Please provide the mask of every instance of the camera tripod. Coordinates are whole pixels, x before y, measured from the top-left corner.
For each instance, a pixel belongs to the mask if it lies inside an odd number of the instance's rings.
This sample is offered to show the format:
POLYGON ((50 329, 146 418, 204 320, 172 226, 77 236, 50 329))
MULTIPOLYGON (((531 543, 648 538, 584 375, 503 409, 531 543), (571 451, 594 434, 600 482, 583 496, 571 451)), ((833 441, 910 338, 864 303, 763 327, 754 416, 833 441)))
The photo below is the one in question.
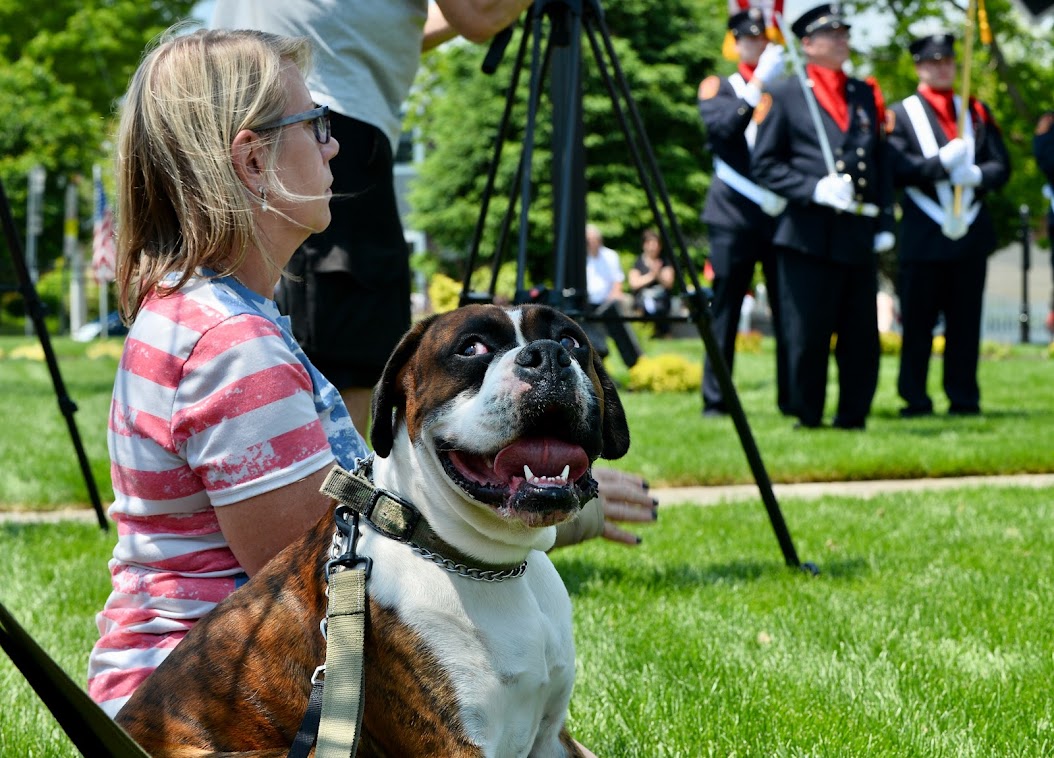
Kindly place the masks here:
MULTIPOLYGON (((600 317, 587 313, 585 263, 585 164, 582 117, 581 39, 584 28, 599 73, 603 80, 665 249, 670 250, 676 281, 704 345, 787 565, 818 574, 815 564, 800 562, 723 355, 711 328, 709 303, 677 222, 667 190, 637 108, 616 55, 599 0, 535 0, 528 9, 482 198, 462 288, 460 304, 493 301, 498 275, 507 247, 517 199, 520 205, 515 302, 544 302, 581 321, 652 320, 611 315, 600 317), (554 252, 552 288, 525 288, 531 169, 542 81, 552 68, 554 252), (471 292, 471 275, 478 256, 503 148, 529 43, 531 47, 530 82, 523 145, 493 255, 489 293, 471 292), (549 17, 549 35, 543 51, 543 19, 549 17)), ((492 74, 512 35, 508 28, 495 37, 482 68, 492 74)), ((617 346, 625 353, 624 346, 612 331, 617 346)))
POLYGON ((27 315, 31 318, 45 356, 60 408, 66 420, 89 495, 100 526, 105 532, 109 528, 90 466, 73 415, 78 406, 68 395, 47 330, 43 315, 43 308, 28 269, 20 239, 17 234, 10 205, 2 181, 0 181, 0 216, 9 250, 19 278, 27 315))

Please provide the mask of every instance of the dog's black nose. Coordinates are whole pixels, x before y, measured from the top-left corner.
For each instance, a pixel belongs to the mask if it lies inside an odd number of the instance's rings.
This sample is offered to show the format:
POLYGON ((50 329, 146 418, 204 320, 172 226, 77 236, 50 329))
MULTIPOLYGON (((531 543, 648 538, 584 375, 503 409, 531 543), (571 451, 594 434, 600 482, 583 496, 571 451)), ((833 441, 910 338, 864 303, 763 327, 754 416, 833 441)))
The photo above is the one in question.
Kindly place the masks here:
POLYGON ((568 350, 558 343, 552 340, 538 340, 523 347, 516 358, 516 364, 522 367, 542 371, 551 371, 556 373, 571 366, 573 360, 568 350))

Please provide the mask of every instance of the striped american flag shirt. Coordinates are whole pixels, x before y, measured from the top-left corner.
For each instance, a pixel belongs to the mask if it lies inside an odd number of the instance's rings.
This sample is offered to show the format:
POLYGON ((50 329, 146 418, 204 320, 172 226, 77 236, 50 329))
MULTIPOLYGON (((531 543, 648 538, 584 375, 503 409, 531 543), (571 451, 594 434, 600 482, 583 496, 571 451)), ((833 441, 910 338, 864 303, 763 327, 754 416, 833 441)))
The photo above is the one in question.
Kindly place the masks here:
POLYGON ((89 658, 88 693, 112 716, 197 621, 247 579, 218 526, 215 509, 285 486, 336 462, 350 470, 367 451, 336 390, 308 361, 273 302, 247 289, 233 278, 196 277, 174 295, 148 298, 129 332, 115 380, 108 436, 115 499, 108 512, 117 525, 118 541, 109 564, 113 590, 96 620, 101 635, 89 658))

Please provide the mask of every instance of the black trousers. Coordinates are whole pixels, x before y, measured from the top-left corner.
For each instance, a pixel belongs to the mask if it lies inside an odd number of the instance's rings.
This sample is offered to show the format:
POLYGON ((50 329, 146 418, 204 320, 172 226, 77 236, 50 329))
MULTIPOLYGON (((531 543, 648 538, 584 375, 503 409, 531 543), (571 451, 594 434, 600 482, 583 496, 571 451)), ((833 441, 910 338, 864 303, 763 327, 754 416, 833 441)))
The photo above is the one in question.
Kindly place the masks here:
POLYGON ((911 408, 932 410, 933 405, 927 391, 927 378, 932 349, 933 331, 939 315, 943 313, 945 324, 945 346, 943 364, 943 389, 952 407, 965 410, 979 410, 980 392, 977 379, 983 298, 987 267, 987 256, 974 255, 967 258, 935 262, 901 261, 899 265, 899 291, 903 336, 898 381, 898 392, 911 408))
POLYGON ((379 378, 390 353, 410 325, 410 253, 400 220, 394 186, 392 150, 387 137, 376 127, 339 114, 331 114, 333 136, 340 142, 339 154, 329 163, 333 175, 332 222, 324 232, 310 236, 296 252, 286 269, 297 278, 282 280, 276 299, 280 309, 290 316, 293 333, 314 365, 339 389, 372 387, 379 378))
MULTIPOLYGON (((730 372, 734 369, 735 341, 742 303, 751 283, 757 261, 761 262, 771 308, 773 329, 776 339, 776 361, 777 405, 782 412, 789 413, 790 407, 788 383, 786 346, 781 330, 779 282, 774 251, 768 231, 761 233, 751 230, 736 230, 711 225, 709 229, 710 259, 714 274, 711 308, 711 327, 730 372)), ((710 359, 706 357, 702 392, 705 410, 728 411, 710 359)))
POLYGON ((847 427, 861 427, 865 424, 877 386, 880 350, 877 323, 877 270, 874 257, 859 265, 844 264, 783 247, 776 247, 784 333, 786 339, 789 376, 790 411, 806 426, 820 426, 823 417, 832 336, 837 335, 835 351, 839 391, 835 425, 847 427))

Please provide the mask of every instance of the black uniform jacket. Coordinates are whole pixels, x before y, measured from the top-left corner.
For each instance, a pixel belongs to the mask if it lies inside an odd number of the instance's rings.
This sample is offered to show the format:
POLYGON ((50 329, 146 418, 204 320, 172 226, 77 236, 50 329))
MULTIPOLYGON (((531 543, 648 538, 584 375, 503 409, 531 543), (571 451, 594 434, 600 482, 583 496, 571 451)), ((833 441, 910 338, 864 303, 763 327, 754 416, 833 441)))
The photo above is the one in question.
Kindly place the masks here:
MULTIPOLYGON (((1033 153, 1039 169, 1044 175, 1048 185, 1054 188, 1054 128, 1048 124, 1046 129, 1041 132, 1037 131, 1033 138, 1033 153)), ((1054 224, 1054 209, 1048 199, 1044 198, 1046 201, 1048 224, 1054 224)))
POLYGON ((846 98, 849 110, 849 124, 846 132, 842 132, 832 116, 817 106, 832 150, 836 172, 851 175, 857 201, 875 204, 881 210, 878 218, 857 216, 814 203, 811 199, 816 184, 828 171, 800 79, 790 78, 773 87, 767 113, 765 98, 759 106, 756 119, 760 121, 752 161, 754 176, 763 185, 788 199, 788 208, 777 221, 774 244, 843 263, 866 263, 873 255, 874 235, 880 231, 894 231, 892 175, 886 162, 884 129, 879 117, 873 90, 863 81, 849 77, 846 86, 846 98))
MULTIPOLYGON (((754 108, 738 96, 728 78, 710 77, 703 85, 704 94, 719 81, 716 93, 711 97, 704 97, 698 100, 699 113, 706 129, 707 145, 713 155, 721 159, 738 173, 752 180, 750 151, 745 135, 754 113, 754 108)), ((762 211, 758 205, 723 182, 715 173, 712 178, 701 220, 708 224, 734 230, 764 231, 772 226, 773 218, 762 211)))
MULTIPOLYGON (((975 144, 975 163, 981 169, 982 184, 974 189, 974 201, 982 201, 981 211, 965 236, 958 240, 951 240, 942 233, 939 225, 923 212, 906 194, 901 204, 903 212, 899 238, 899 256, 904 261, 929 261, 950 260, 974 254, 989 255, 996 247, 996 235, 991 215, 982 202, 985 194, 1006 184, 1010 175, 1009 157, 1000 132, 986 106, 980 104, 986 114, 984 118, 972 107, 971 114, 975 144)), ((939 205, 935 182, 949 178, 937 155, 930 158, 923 157, 918 139, 904 105, 900 102, 892 106, 887 121, 890 161, 893 168, 895 187, 916 186, 939 205)), ((931 105, 920 94, 919 97, 939 147, 949 142, 931 105)))

